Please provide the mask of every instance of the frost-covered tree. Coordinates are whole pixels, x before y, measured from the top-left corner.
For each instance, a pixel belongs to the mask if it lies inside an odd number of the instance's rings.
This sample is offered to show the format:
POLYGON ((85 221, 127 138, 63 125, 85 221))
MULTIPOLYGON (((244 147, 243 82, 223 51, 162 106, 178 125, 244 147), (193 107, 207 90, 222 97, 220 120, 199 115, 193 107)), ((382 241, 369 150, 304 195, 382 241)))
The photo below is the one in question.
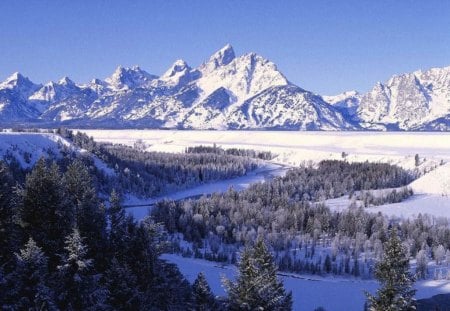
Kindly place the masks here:
POLYGON ((217 306, 214 295, 212 293, 208 283, 203 272, 200 272, 197 277, 193 284, 193 309, 197 311, 212 311, 217 309, 217 306))
POLYGON ((110 204, 108 211, 109 229, 109 244, 110 250, 113 254, 119 261, 123 261, 128 255, 127 253, 129 249, 130 236, 129 235, 128 229, 134 227, 133 221, 127 217, 125 210, 120 202, 120 198, 117 192, 113 190, 110 196, 109 202, 110 204))
POLYGON ((419 251, 416 256, 416 272, 417 278, 421 279, 425 279, 427 275, 428 271, 428 267, 427 269, 428 263, 427 253, 426 250, 421 250, 419 251))
POLYGON ((434 258, 436 262, 437 265, 441 265, 443 261, 445 258, 445 254, 446 252, 444 246, 440 244, 435 248, 434 248, 433 252, 434 258))
POLYGON ((15 268, 7 277, 7 287, 5 295, 5 301, 3 301, 3 308, 15 310, 56 310, 54 302, 54 294, 48 285, 48 273, 47 258, 42 251, 31 237, 19 254, 16 254, 16 263, 15 268))
POLYGON ((239 267, 239 274, 235 282, 224 280, 224 284, 227 290, 229 299, 229 310, 292 310, 292 294, 286 292, 281 281, 276 276, 277 269, 273 261, 273 258, 262 239, 259 239, 252 248, 248 247, 242 252, 239 267))
POLYGON ((91 259, 87 258, 87 249, 83 242, 83 238, 80 235, 78 230, 74 229, 72 233, 66 239, 65 245, 66 254, 63 259, 62 263, 58 268, 58 305, 61 309, 68 310, 102 310, 106 308, 105 300, 107 291, 100 285, 99 280, 100 276, 96 274, 93 268, 93 263, 91 259))
POLYGON ((415 310, 415 298, 414 300, 415 291, 413 288, 413 277, 409 271, 409 259, 406 254, 406 251, 401 242, 397 234, 397 230, 392 229, 388 240, 384 245, 384 251, 382 260, 376 265, 375 276, 380 283, 380 287, 374 296, 366 292, 368 299, 368 310, 373 311, 404 311, 415 310))

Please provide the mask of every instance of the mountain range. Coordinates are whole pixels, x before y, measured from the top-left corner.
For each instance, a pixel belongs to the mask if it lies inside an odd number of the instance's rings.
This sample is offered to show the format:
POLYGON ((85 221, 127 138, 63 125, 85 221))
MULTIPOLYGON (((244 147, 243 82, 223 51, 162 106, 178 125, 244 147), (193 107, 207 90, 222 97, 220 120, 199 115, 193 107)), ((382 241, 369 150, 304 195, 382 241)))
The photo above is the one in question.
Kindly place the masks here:
POLYGON ((366 95, 351 91, 333 96, 320 96, 291 83, 277 68, 276 64, 252 52, 237 57, 231 45, 226 45, 197 68, 192 68, 184 60, 178 60, 161 76, 153 75, 136 66, 130 68, 118 67, 111 76, 103 80, 95 79, 86 84, 77 84, 67 77, 43 85, 34 83, 19 73, 14 73, 0 84, 0 125, 5 126, 60 126, 102 128, 165 128, 188 129, 269 129, 292 130, 419 130, 442 131, 450 130, 450 67, 436 68, 394 76, 385 83, 378 83, 366 95))

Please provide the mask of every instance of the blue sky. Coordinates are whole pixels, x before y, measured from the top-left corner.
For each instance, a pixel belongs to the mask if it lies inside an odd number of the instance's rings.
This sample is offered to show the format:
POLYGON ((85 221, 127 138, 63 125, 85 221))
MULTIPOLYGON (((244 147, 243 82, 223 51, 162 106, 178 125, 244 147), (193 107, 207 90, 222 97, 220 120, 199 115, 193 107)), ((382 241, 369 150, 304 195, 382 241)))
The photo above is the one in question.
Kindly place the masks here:
POLYGON ((129 0, 91 1, 32 1, 0 1, 0 81, 17 70, 37 82, 56 80, 66 75, 78 82, 86 82, 95 77, 104 78, 110 75, 119 64, 129 66, 137 64, 150 73, 160 75, 177 59, 183 58, 193 67, 198 66, 216 50, 228 43, 232 44, 237 54, 256 52, 273 61, 290 81, 306 89, 322 94, 332 94, 352 89, 367 91, 378 81, 386 81, 392 74, 450 65, 450 1, 379 0, 291 1, 220 1, 210 0, 174 1, 170 0, 134 1, 129 0))

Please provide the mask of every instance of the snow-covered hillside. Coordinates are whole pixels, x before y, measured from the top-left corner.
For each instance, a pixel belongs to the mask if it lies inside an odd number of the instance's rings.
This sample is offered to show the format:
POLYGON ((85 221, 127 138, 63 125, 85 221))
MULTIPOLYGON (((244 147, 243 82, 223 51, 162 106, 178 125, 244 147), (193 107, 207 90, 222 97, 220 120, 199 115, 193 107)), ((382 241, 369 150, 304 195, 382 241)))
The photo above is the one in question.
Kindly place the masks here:
MULTIPOLYGON (((58 135, 50 133, 32 133, 0 132, 0 159, 8 161, 15 160, 24 168, 31 168, 41 157, 55 159, 61 158, 63 152, 74 152, 80 154, 89 154, 84 150, 76 147, 72 143, 58 135)), ((90 155, 93 160, 95 165, 109 175, 114 174, 114 170, 110 168, 103 162, 94 155, 90 155)))
POLYGON ((14 158, 25 168, 30 168, 42 157, 47 158, 60 155, 61 149, 64 147, 71 151, 75 151, 77 149, 71 145, 71 143, 59 136, 54 134, 44 133, 0 133, 0 157, 8 160, 14 158))

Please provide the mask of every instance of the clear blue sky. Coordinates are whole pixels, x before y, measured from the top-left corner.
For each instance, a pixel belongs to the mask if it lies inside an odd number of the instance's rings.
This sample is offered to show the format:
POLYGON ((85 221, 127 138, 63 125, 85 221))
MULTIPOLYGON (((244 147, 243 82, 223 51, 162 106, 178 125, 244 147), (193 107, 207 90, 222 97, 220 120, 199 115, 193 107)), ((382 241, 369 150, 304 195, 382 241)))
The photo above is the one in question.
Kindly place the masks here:
POLYGON ((17 70, 37 82, 56 80, 66 75, 78 82, 86 82, 95 77, 104 78, 110 75, 117 65, 139 65, 148 72, 160 75, 177 59, 182 58, 195 68, 215 51, 230 42, 238 55, 254 51, 273 61, 290 81, 306 89, 323 94, 332 94, 351 89, 366 91, 377 81, 385 81, 393 74, 434 67, 450 65, 450 1, 377 0, 283 1, 229 1, 201 0, 184 1, 158 0, 146 1, 120 0, 114 1, 16 0, 12 1, 0 1, 0 81, 17 70))

